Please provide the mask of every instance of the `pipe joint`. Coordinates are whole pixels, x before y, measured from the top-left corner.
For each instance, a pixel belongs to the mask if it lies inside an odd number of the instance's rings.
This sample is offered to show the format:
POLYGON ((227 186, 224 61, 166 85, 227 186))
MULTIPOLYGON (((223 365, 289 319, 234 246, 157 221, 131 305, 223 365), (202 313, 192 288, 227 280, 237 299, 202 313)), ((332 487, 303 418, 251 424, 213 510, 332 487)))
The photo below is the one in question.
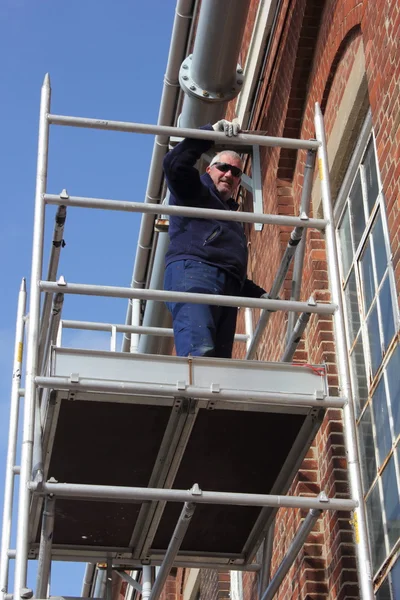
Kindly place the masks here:
POLYGON ((219 90, 203 89, 201 85, 197 82, 195 80, 192 73, 192 55, 189 55, 182 63, 179 73, 179 83, 185 94, 194 98, 200 99, 209 103, 227 102, 235 98, 241 90, 244 79, 243 71, 242 67, 238 63, 236 71, 233 75, 230 85, 223 89, 219 90))

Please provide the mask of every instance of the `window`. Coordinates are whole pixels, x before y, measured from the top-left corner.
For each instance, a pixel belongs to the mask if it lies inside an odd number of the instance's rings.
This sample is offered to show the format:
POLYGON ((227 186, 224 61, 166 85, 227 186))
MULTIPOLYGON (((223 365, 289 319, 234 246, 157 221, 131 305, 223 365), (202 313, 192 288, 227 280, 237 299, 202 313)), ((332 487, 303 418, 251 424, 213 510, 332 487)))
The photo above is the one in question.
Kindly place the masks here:
POLYGON ((340 255, 341 277, 345 309, 346 330, 353 394, 355 404, 363 483, 374 576, 385 577, 377 593, 377 599, 400 599, 399 583, 400 563, 396 562, 387 577, 385 571, 393 558, 400 542, 400 376, 400 348, 398 342, 399 318, 385 207, 376 155, 374 136, 371 130, 370 114, 365 124, 338 197, 335 214, 340 255))

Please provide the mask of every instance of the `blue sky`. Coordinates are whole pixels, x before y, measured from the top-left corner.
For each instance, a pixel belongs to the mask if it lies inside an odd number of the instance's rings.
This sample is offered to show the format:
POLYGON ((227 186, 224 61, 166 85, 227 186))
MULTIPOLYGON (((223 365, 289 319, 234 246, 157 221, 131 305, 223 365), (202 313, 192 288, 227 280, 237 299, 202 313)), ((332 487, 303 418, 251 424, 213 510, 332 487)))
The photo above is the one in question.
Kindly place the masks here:
MULTIPOLYGON (((1 130, 0 143, 1 189, 0 248, 1 303, 0 320, 0 484, 3 489, 8 431, 8 423, 17 296, 22 277, 27 277, 29 289, 40 89, 46 71, 50 74, 52 90, 51 112, 58 114, 94 117, 156 124, 174 16, 175 0, 71 0, 64 2, 45 0, 3 0, 0 4, 0 53, 2 57, 0 82, 1 130)), ((131 134, 85 130, 52 126, 50 134, 50 151, 48 181, 48 193, 58 193, 65 187, 71 195, 143 201, 154 137, 131 134)), ((59 270, 67 281, 126 286, 130 284, 141 216, 69 208, 64 236, 67 246, 63 249, 59 270)), ((63 318, 119 322, 125 322, 126 300, 83 298, 71 296, 65 300, 63 318)), ((80 595, 84 566, 58 562, 52 571, 51 595, 80 595)), ((67 345, 105 345, 109 341, 97 333, 67 332, 67 345)), ((55 207, 48 207, 46 215, 45 273, 54 221, 55 207)), ((34 585, 35 568, 33 564, 29 570, 29 585, 34 585)), ((0 511, 2 515, 4 501, 0 492, 0 511)))

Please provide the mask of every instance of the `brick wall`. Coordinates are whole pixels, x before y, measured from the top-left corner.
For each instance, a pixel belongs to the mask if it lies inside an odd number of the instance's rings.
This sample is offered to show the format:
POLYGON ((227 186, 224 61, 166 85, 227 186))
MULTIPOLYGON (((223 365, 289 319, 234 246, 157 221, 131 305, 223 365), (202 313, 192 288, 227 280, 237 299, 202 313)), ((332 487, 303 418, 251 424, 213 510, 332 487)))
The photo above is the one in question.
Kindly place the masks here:
MULTIPOLYGON (((388 213, 389 225, 397 281, 400 273, 399 186, 400 130, 399 69, 400 9, 398 3, 345 0, 318 2, 299 0, 295 2, 284 1, 270 57, 265 70, 262 92, 256 103, 256 111, 251 128, 267 130, 270 135, 310 138, 314 136, 313 113, 316 100, 324 110, 328 140, 331 134, 341 99, 347 85, 356 54, 360 46, 364 48, 369 97, 377 143, 377 149, 388 213)), ((327 513, 319 522, 279 591, 278 598, 358 598, 358 591, 353 536, 347 513, 327 513)), ((291 489, 290 494, 318 493, 322 488, 329 496, 348 497, 346 461, 340 411, 330 410, 291 489)), ((306 152, 298 152, 296 156, 278 149, 263 150, 264 212, 298 213, 306 152)), ((250 276, 267 289, 271 284, 288 237, 288 229, 264 228, 260 234, 248 227, 250 256, 249 267, 250 276)), ((332 324, 329 319, 313 316, 303 343, 294 357, 296 361, 327 362, 331 394, 337 393, 338 378, 336 370, 332 324)), ((308 232, 309 243, 305 261, 302 298, 313 295, 317 301, 329 300, 328 282, 324 243, 318 232, 308 232)), ((281 511, 277 520, 272 570, 276 569, 301 521, 300 511, 281 511)), ((285 320, 284 315, 273 315, 259 350, 258 358, 276 360, 282 354, 285 320)), ((255 598, 254 575, 245 574, 245 598, 255 598)), ((288 280, 281 296, 288 297, 290 288, 288 280)), ((237 356, 244 356, 244 348, 237 345, 237 356)), ((244 331, 243 316, 239 318, 239 331, 244 331)))
MULTIPOLYGON (((324 111, 328 138, 332 134, 338 107, 345 91, 357 51, 363 47, 369 98, 376 137, 378 158, 386 201, 396 280, 400 277, 400 47, 400 3, 379 0, 282 0, 281 9, 264 72, 259 95, 255 100, 253 121, 248 128, 266 130, 269 135, 308 138, 314 137, 314 105, 317 100, 324 111)), ((348 513, 325 513, 318 522, 279 591, 277 598, 342 600, 360 597, 358 591, 353 537, 348 513)), ((314 495, 323 489, 329 496, 348 497, 347 468, 340 411, 330 410, 293 483, 290 494, 314 495)), ((276 149, 262 149, 264 213, 293 214, 298 213, 306 153, 276 149)), ((290 232, 289 228, 265 227, 261 233, 247 226, 249 249, 249 276, 268 290, 271 286, 290 232)), ((328 364, 330 394, 337 393, 338 382, 332 324, 328 318, 313 315, 304 339, 295 356, 295 361, 328 364)), ((317 301, 329 300, 327 269, 324 242, 319 233, 310 231, 304 266, 302 299, 313 295, 317 301)), ((304 516, 301 511, 280 511, 277 519, 272 571, 276 570, 304 516)), ((286 315, 275 313, 259 348, 258 359, 279 360, 283 350, 286 315)), ((229 597, 229 575, 203 570, 200 585, 201 600, 225 599, 229 597)), ((245 63, 259 0, 252 0, 240 58, 241 64, 245 63)), ((162 596, 163 600, 181 600, 185 574, 179 570, 167 583, 171 595, 162 596)), ((244 600, 256 600, 257 582, 254 575, 246 573, 243 578, 244 600)), ((244 357, 243 344, 235 347, 235 356, 244 357)), ((290 283, 288 279, 281 296, 287 298, 290 292, 290 283)), ((244 317, 240 313, 238 331, 244 331, 244 317)), ((234 101, 228 111, 228 118, 234 116, 234 101)), ((245 198, 245 210, 251 210, 249 200, 245 198)), ((344 166, 352 153, 347 149, 344 166)))

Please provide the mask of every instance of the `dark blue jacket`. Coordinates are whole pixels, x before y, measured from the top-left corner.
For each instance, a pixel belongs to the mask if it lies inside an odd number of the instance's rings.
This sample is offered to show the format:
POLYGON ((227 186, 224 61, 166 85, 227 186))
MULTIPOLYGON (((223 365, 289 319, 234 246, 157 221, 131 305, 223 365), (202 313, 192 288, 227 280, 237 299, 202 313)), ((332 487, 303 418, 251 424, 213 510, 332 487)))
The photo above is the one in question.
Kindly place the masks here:
MULTIPOLYGON (((166 256, 166 265, 178 260, 198 260, 225 270, 238 280, 241 286, 241 295, 249 297, 260 297, 265 291, 246 277, 248 255, 246 237, 241 223, 214 219, 205 219, 176 216, 170 216, 169 223, 170 244, 166 256)), ((163 166, 171 196, 169 201, 170 205, 189 206, 225 210, 238 210, 238 205, 233 199, 223 202, 210 176, 206 173, 201 176, 195 166, 203 153, 213 146, 213 142, 208 140, 186 139, 181 142, 165 156, 163 166)), ((212 130, 212 125, 205 125, 202 129, 212 130)))

